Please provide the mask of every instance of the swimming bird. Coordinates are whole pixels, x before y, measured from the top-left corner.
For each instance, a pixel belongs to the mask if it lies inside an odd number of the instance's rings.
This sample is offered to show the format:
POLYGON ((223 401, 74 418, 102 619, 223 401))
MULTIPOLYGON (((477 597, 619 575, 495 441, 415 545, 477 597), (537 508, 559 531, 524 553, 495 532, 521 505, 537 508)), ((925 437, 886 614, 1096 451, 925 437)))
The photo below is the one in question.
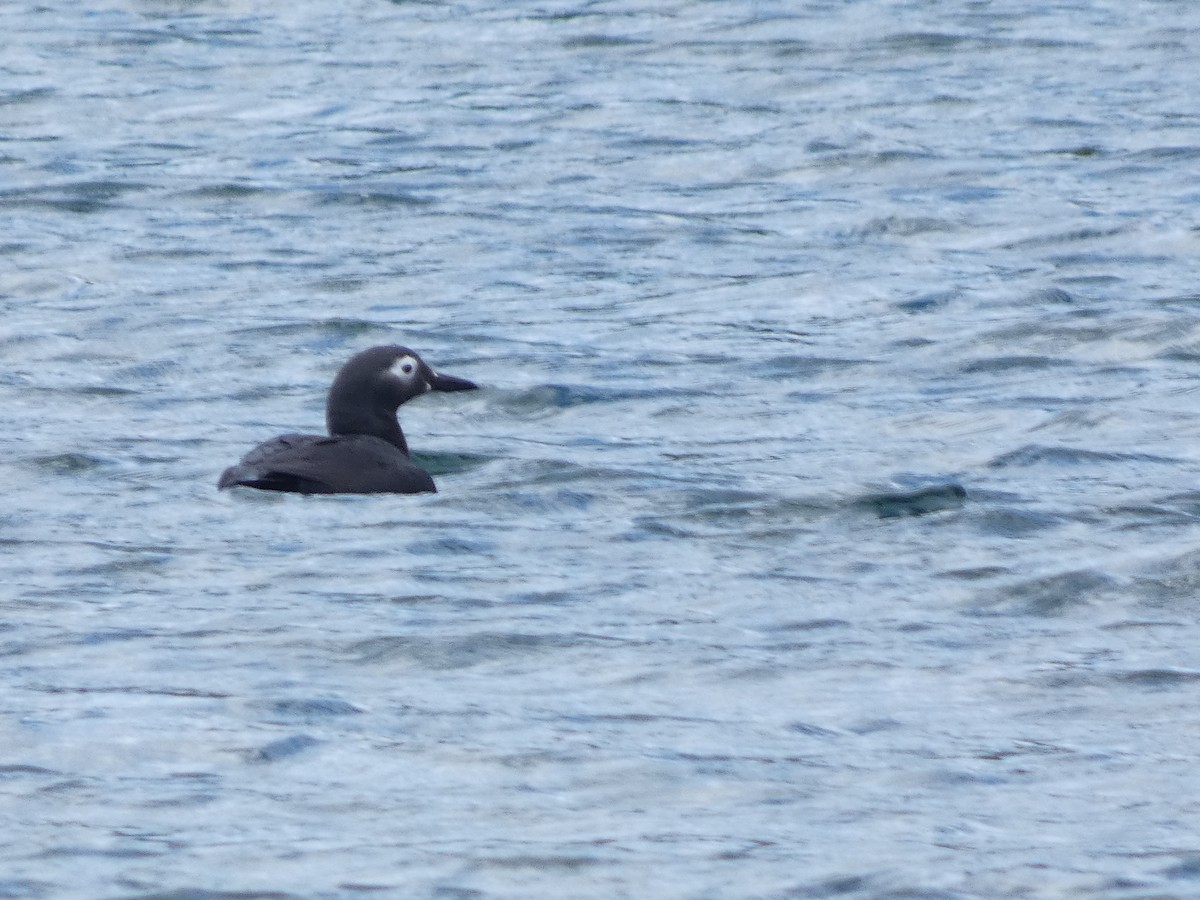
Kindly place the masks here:
POLYGON ((218 482, 218 490, 239 485, 265 490, 315 494, 421 493, 437 491, 431 475, 410 460, 408 446, 396 416, 399 405, 430 391, 463 391, 477 389, 477 385, 468 380, 436 372, 413 351, 403 346, 376 346, 354 355, 339 371, 328 394, 325 416, 329 436, 310 434, 285 434, 267 441, 252 449, 235 465, 225 469, 218 482))

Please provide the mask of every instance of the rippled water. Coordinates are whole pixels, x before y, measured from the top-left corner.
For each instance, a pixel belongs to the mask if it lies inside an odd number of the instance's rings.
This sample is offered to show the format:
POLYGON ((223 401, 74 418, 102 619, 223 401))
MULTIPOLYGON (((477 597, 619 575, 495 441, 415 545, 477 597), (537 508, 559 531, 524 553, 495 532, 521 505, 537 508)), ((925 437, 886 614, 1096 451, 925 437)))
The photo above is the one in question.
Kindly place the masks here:
POLYGON ((1200 877, 1200 797, 1195 778, 1200 681, 1200 323, 1196 79, 1200 7, 1179 2, 805 2, 317 3, 49 0, 0 8, 0 347, 3 704, 0 708, 0 897, 875 898, 1192 897, 1200 877), (320 428, 329 380, 353 351, 399 341, 484 391, 418 399, 402 411, 411 446, 440 482, 437 496, 309 498, 215 491, 217 474, 259 439, 320 428))

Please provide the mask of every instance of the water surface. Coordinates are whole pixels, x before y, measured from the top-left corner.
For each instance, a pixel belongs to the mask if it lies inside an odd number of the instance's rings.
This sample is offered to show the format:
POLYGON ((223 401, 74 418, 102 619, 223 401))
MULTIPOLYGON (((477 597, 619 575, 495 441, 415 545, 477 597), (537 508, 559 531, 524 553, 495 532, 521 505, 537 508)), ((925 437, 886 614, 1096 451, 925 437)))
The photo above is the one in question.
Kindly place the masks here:
POLYGON ((0 895, 16 897, 869 898, 1193 897, 1200 870, 1200 798, 1194 779, 1200 686, 1197 233, 1195 57, 1200 11, 1181 3, 722 2, 427 3, 51 2, 5 6, 0 88, 0 373, 4 702, 0 712, 0 895), (402 411, 411 446, 439 480, 437 496, 307 498, 215 491, 218 473, 260 439, 319 427, 332 374, 356 350, 401 342, 484 391, 419 399, 402 411))

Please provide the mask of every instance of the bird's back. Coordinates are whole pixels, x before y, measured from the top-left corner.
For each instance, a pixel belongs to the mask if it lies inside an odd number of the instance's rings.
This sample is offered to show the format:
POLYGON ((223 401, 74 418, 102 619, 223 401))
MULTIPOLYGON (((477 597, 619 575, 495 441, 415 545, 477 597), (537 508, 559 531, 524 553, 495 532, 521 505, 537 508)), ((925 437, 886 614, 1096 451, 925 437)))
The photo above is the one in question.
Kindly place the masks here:
POLYGON ((236 465, 225 470, 218 483, 220 489, 241 485, 267 490, 307 493, 416 493, 436 491, 432 478, 394 445, 378 437, 357 434, 328 436, 305 434, 286 434, 261 444, 252 450, 236 465))

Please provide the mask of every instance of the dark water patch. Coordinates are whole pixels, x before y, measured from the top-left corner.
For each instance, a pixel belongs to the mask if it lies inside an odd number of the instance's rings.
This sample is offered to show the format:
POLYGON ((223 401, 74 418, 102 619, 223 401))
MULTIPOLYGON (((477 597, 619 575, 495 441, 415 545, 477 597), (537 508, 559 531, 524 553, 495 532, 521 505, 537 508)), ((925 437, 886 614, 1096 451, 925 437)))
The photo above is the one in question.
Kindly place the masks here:
POLYGON ((874 360, 865 359, 824 357, 801 354, 785 354, 766 358, 752 367, 754 372, 765 377, 787 379, 795 378, 800 379, 810 378, 830 372, 839 372, 849 369, 877 364, 874 360))
POLYGON ((1134 686, 1155 689, 1168 689, 1200 682, 1200 670, 1194 670, 1170 668, 1148 668, 1131 670, 1114 673, 1112 677, 1114 681, 1134 686))
POLYGON ((924 234, 955 231, 959 228, 957 224, 948 220, 934 217, 913 217, 892 216, 884 218, 872 219, 860 228, 849 233, 848 237, 869 238, 882 236, 897 237, 911 237, 924 234))
POLYGON ((363 319, 336 317, 320 320, 283 322, 267 325, 259 325, 239 328, 232 331, 233 335, 260 338, 281 338, 312 335, 321 336, 336 336, 342 338, 357 338, 362 336, 379 335, 391 336, 393 332, 386 324, 363 319))
POLYGON ((819 618, 774 624, 770 627, 770 631, 797 632, 819 631, 849 627, 851 624, 848 620, 842 619, 819 618))
POLYGON ((56 847, 43 850, 38 856, 45 858, 89 858, 138 859, 159 857, 165 855, 171 851, 164 849, 151 850, 139 848, 106 848, 84 847, 56 847))
POLYGON ((533 459, 516 461, 504 467, 503 478, 494 482, 493 499, 503 496, 506 491, 516 500, 516 495, 511 492, 538 488, 550 485, 565 485, 585 481, 603 480, 611 488, 620 483, 627 483, 643 477, 640 473, 580 465, 562 459, 533 459))
POLYGON ((758 506, 774 498, 769 495, 759 492, 741 490, 729 488, 691 488, 682 498, 686 510, 704 513, 714 508, 722 509, 739 508, 758 506))
POLYGON ((1059 277, 1060 282, 1086 287, 1106 287, 1119 285, 1123 281, 1122 277, 1117 275, 1095 274, 1090 274, 1076 275, 1063 275, 1059 277))
POLYGON ((1200 346, 1194 345, 1175 345, 1155 354, 1152 358, 1168 362, 1177 362, 1192 365, 1200 362, 1200 346))
POLYGON ((1157 628, 1170 628, 1175 629, 1187 627, 1185 623, 1180 621, 1152 620, 1122 620, 1101 626, 1102 630, 1111 631, 1134 630, 1157 628))
POLYGON ((972 205, 980 204, 999 199, 1004 196, 1005 191, 989 185, 967 184, 946 191, 944 195, 948 202, 972 205))
POLYGON ((622 49, 649 45, 650 41, 626 36, 606 34, 584 34, 565 39, 562 43, 564 48, 573 50, 582 49, 622 49))
POLYGON ((1089 406, 1088 408, 1070 408, 1054 413, 1038 424, 1031 427, 1030 431, 1056 430, 1079 431, 1086 431, 1096 429, 1103 423, 1111 419, 1113 413, 1106 409, 1094 409, 1089 406))
POLYGON ((983 509, 972 519, 982 533, 1013 539, 1030 537, 1047 529, 1058 527, 1067 520, 1063 517, 1047 511, 1024 509, 1012 507, 983 509))
POLYGON ((754 492, 714 489, 688 489, 680 495, 660 503, 660 513, 638 516, 633 519, 634 529, 625 536, 631 540, 668 537, 702 538, 707 537, 736 537, 756 541, 790 537, 838 509, 836 501, 819 499, 782 497, 754 492))
POLYGON ((547 590, 543 591, 524 591, 510 594, 505 597, 505 602, 509 603, 538 606, 544 605, 549 606, 557 606, 575 602, 581 598, 581 593, 565 590, 547 590))
POLYGON ((947 290, 920 294, 907 300, 901 301, 894 304, 896 308, 909 313, 922 313, 940 311, 955 301, 961 299, 962 295, 961 291, 947 290))
POLYGON ((969 361, 960 366, 959 371, 965 374, 1006 374, 1013 371, 1037 371, 1074 365, 1070 360, 1036 355, 1013 355, 978 359, 969 361))
POLYGON ((971 35, 937 32, 905 32, 886 36, 873 42, 876 47, 892 51, 916 50, 925 51, 949 51, 957 49, 966 43, 977 43, 979 39, 971 35))
POLYGON ((654 754, 663 759, 694 764, 696 772, 708 775, 717 774, 732 776, 738 774, 740 764, 752 764, 756 766, 797 765, 808 767, 824 767, 823 763, 809 757, 798 755, 757 754, 751 753, 705 753, 689 751, 668 751, 654 754))
POLYGON ((1172 306, 1193 307, 1200 304, 1200 292, 1188 292, 1165 297, 1156 302, 1164 306, 1172 306))
POLYGON ((997 46, 1006 47, 1010 46, 1038 50, 1069 50, 1074 49, 1087 51, 1094 48, 1094 44, 1086 41, 1035 34, 1013 39, 1005 38, 996 42, 997 46))
POLYGON ((57 771, 33 765, 15 764, 0 765, 0 780, 12 780, 30 777, 62 777, 62 773, 57 771))
POLYGON ((99 32, 93 31, 92 36, 99 44, 114 48, 142 50, 149 47, 174 43, 185 40, 185 34, 174 29, 142 28, 112 28, 99 32))
POLYGON ((877 888, 872 888, 872 879, 862 876, 835 876, 793 886, 781 892, 767 895, 767 900, 820 900, 824 898, 852 897, 856 895, 877 897, 881 900, 889 895, 880 893, 877 888))
POLYGON ((109 629, 105 630, 90 632, 80 636, 77 640, 78 644, 91 646, 145 639, 152 639, 160 637, 158 633, 142 629, 109 629))
POLYGON ((866 495, 853 501, 853 507, 868 511, 882 518, 891 518, 917 516, 961 508, 967 499, 967 491, 960 485, 951 483, 926 487, 911 491, 881 492, 866 495))
MULTIPOLYGON (((986 343, 1007 345, 1025 341, 1041 341, 1053 338, 1062 338, 1065 344, 1076 338, 1092 340, 1124 336, 1121 325, 1061 325, 1062 319, 1054 320, 1043 314, 1030 319, 1024 318, 1015 324, 1000 328, 988 333, 984 339, 986 343)), ((1091 320, 1104 313, 1093 308, 1069 310, 1065 315, 1091 320)))
POLYGON ((715 724, 715 720, 707 718, 702 718, 664 714, 632 713, 575 713, 560 717, 555 715, 556 720, 560 719, 581 725, 606 724, 615 724, 644 725, 664 722, 698 724, 715 724))
POLYGON ((443 475, 450 475, 473 471, 500 458, 478 454, 432 451, 434 452, 413 452, 411 456, 414 462, 434 476, 443 475))
POLYGON ((0 209, 17 210, 46 210, 83 214, 112 210, 119 207, 118 200, 126 194, 147 190, 149 186, 141 183, 108 181, 83 181, 33 188, 0 190, 0 209))
MULTIPOLYGON (((587 510, 594 502, 597 496, 591 492, 561 487, 546 489, 561 480, 553 475, 548 475, 543 478, 531 480, 516 489, 492 490, 488 497, 472 497, 456 494, 455 504, 475 509, 487 509, 494 522, 502 522, 511 516, 522 517, 541 515, 546 516, 564 512, 587 510)), ((603 473, 595 470, 582 469, 580 476, 590 481, 599 478, 604 478, 603 473)), ((568 482, 577 481, 579 477, 567 475, 563 480, 568 482)), ((441 493, 448 496, 450 487, 446 487, 441 493)), ((608 479, 610 488, 615 481, 608 479)))
POLYGON ((274 891, 226 891, 197 888, 181 888, 131 895, 125 900, 299 900, 312 896, 308 894, 297 894, 274 891))
POLYGON ((1059 156, 1068 156, 1083 159, 1106 157, 1110 155, 1104 148, 1096 145, 1077 145, 1079 146, 1054 149, 1046 151, 1046 155, 1059 156))
POLYGON ((271 742, 260 748, 247 752, 246 757, 247 761, 259 763, 271 763, 294 757, 304 753, 318 746, 321 742, 311 736, 303 734, 297 734, 271 742))
POLYGON ((263 194, 277 192, 278 189, 248 182, 228 182, 206 185, 179 192, 178 196, 197 199, 216 200, 242 200, 263 194))
POLYGON ((323 187, 317 190, 318 201, 321 205, 330 206, 394 209, 414 209, 432 206, 437 200, 433 197, 419 195, 405 191, 390 190, 382 188, 368 189, 337 185, 323 187))
POLYGON ((0 91, 0 105, 17 105, 34 102, 53 97, 57 93, 56 88, 40 87, 38 88, 10 90, 0 91))
POLYGON ((87 793, 94 785, 96 781, 80 778, 66 778, 45 786, 39 789, 37 793, 53 797, 68 796, 87 793))
MULTIPOLYGON (((633 137, 614 142, 615 146, 642 152, 648 151, 677 152, 701 146, 702 142, 690 139, 657 136, 653 137, 633 137)), ((609 246, 618 246, 631 250, 656 246, 662 240, 658 237, 646 235, 635 237, 623 236, 617 237, 605 231, 588 229, 578 232, 587 241, 602 241, 609 246)), ((711 222, 710 217, 700 217, 694 221, 711 222)))
POLYGON ((141 361, 125 366, 120 367, 114 374, 117 379, 134 382, 149 382, 160 381, 178 371, 180 367, 180 359, 159 358, 141 361))
MULTIPOLYGON (((1106 228, 1094 227, 1071 228, 1060 232, 1023 238, 1002 244, 1001 248, 1006 250, 1039 249, 1050 245, 1089 242, 1117 236, 1128 232, 1128 226, 1106 228)), ((1062 256, 1055 258, 1057 265, 1065 266, 1075 262, 1106 262, 1115 263, 1119 257, 1101 253, 1081 253, 1069 256, 1062 256)), ((1051 295, 1051 302, 1063 302, 1054 300, 1051 295)))
POLYGON ((1105 509, 1105 513, 1121 521, 1119 527, 1128 530, 1161 527, 1173 528, 1183 525, 1196 523, 1200 517, 1196 513, 1150 504, 1112 506, 1105 509))
POLYGON ((105 385, 81 385, 62 389, 55 389, 68 393, 73 393, 83 396, 106 397, 127 397, 141 393, 138 389, 105 385))
POLYGON ((956 769, 944 769, 930 775, 928 780, 938 786, 967 786, 978 785, 989 786, 1000 785, 1009 783, 1011 779, 1000 775, 956 769))
MULTIPOLYGON (((767 321, 735 322, 722 321, 714 323, 720 327, 734 331, 760 335, 764 340, 791 345, 816 343, 816 335, 812 332, 794 327, 793 323, 782 324, 767 321)), ((697 365, 726 366, 744 364, 745 360, 740 357, 710 353, 691 353, 689 359, 697 365)), ((673 367, 679 364, 678 358, 671 358, 668 364, 673 367)))
POLYGON ((494 145, 496 150, 508 153, 520 151, 527 151, 537 146, 540 142, 539 140, 529 139, 514 139, 499 141, 494 145))
POLYGON ((1076 609, 1112 598, 1119 590, 1119 583, 1107 574, 1091 570, 1078 570, 1023 581, 990 591, 977 602, 972 611, 977 614, 1052 617, 1065 615, 1076 609))
POLYGON ((243 258, 215 261, 212 266, 219 270, 232 273, 250 272, 271 273, 292 277, 305 273, 329 270, 341 264, 336 261, 319 255, 315 252, 299 251, 270 250, 265 254, 275 258, 266 258, 261 253, 243 258))
POLYGON ((22 900, 29 897, 33 900, 44 897, 62 896, 62 892, 58 886, 46 881, 18 878, 0 878, 0 898, 13 898, 13 900, 22 900))
POLYGON ((1177 460, 1150 454, 1095 451, 1081 448, 1029 444, 1015 450, 997 456, 987 464, 989 468, 1027 467, 1046 464, 1061 466, 1071 466, 1131 462, 1142 462, 1168 464, 1178 464, 1177 460))
POLYGON ((815 404, 830 401, 833 397, 835 392, 829 391, 799 390, 789 392, 785 395, 786 399, 800 403, 813 403, 815 404))
MULTIPOLYGON (((813 164, 814 169, 852 169, 858 171, 883 168, 908 162, 919 162, 932 161, 938 158, 934 153, 909 150, 890 150, 886 151, 864 152, 847 151, 827 153, 818 157, 813 164)), ((970 192, 960 196, 951 196, 950 199, 965 202, 985 199, 978 196, 976 192, 970 192)), ((841 235, 847 239, 853 240, 853 231, 841 235)))
POLYGON ((1147 148, 1130 154, 1129 159, 1142 159, 1174 161, 1188 161, 1200 159, 1200 146, 1190 145, 1183 146, 1164 146, 1147 148))
POLYGON ((1200 551, 1192 551, 1160 563, 1148 571, 1140 574, 1134 580, 1136 595, 1153 604, 1172 604, 1179 603, 1189 607, 1200 594, 1200 551))
POLYGON ((202 689, 162 687, 147 687, 140 685, 116 685, 70 686, 38 684, 28 684, 26 689, 48 694, 81 695, 135 695, 204 699, 226 699, 231 695, 202 689))
MULTIPOLYGON (((757 41, 741 48, 743 52, 750 50, 756 54, 760 49, 779 59, 793 59, 799 56, 807 56, 816 52, 817 45, 809 41, 805 41, 792 37, 776 37, 766 41, 757 41)), ((731 44, 732 48, 737 48, 736 44, 731 44)))
MULTIPOLYGON (((1106 315, 1105 311, 1093 309, 1077 309, 1070 314, 1075 318, 1088 320, 1089 324, 1071 324, 1044 327, 1035 335, 1030 336, 1057 343, 1063 346, 1128 338, 1128 331, 1122 323, 1090 324, 1093 319, 1106 315)), ((1099 375, 1125 375, 1134 376, 1145 370, 1142 366, 1115 364, 1096 366, 1095 373, 1099 375)))
MULTIPOLYGON (((396 891, 396 885, 388 884, 375 884, 359 882, 345 882, 338 885, 339 890, 347 891, 353 894, 370 894, 396 891)), ((436 889, 432 896, 433 900, 485 900, 484 895, 480 892, 472 890, 436 889)))
POLYGON ((409 552, 417 556, 484 556, 490 553, 495 547, 494 542, 475 539, 469 539, 454 535, 447 535, 432 539, 416 541, 409 544, 407 548, 409 552))
POLYGON ((805 722, 795 721, 785 725, 787 731, 811 737, 822 738, 837 738, 844 735, 840 732, 805 722))
POLYGON ((552 875, 556 873, 570 872, 603 864, 607 862, 599 857, 570 854, 543 855, 539 854, 516 854, 509 856, 484 856, 478 860, 476 864, 501 869, 527 869, 542 875, 552 875))
POLYGON ((1154 507, 1165 507, 1190 517, 1200 517, 1200 492, 1182 492, 1164 497, 1157 502, 1154 507))
POLYGON ((1177 863, 1162 871, 1165 876, 1173 880, 1200 880, 1200 855, 1187 854, 1177 863))
POLYGON ((838 510, 839 504, 835 500, 818 497, 768 497, 759 503, 746 505, 739 504, 708 506, 683 515, 685 519, 749 528, 748 535, 767 536, 773 533, 790 534, 797 530, 802 530, 838 510), (771 529, 780 529, 777 533, 771 529))
POLYGON ((847 731, 859 735, 866 735, 899 730, 905 727, 903 722, 891 717, 879 717, 866 719, 848 726, 847 731))
POLYGON ((352 644, 347 648, 360 664, 374 664, 399 662, 434 671, 465 669, 483 664, 529 656, 592 642, 583 635, 555 635, 501 632, 479 632, 461 637, 444 637, 433 635, 410 636, 402 635, 372 638, 352 644))
POLYGON ((205 259, 214 256, 213 252, 209 249, 201 247, 196 247, 176 246, 178 247, 129 250, 122 252, 123 258, 132 261, 153 261, 158 260, 175 261, 205 259))
MULTIPOLYGON (((622 539, 631 542, 678 539, 701 540, 718 540, 730 547, 755 547, 761 550, 767 545, 785 544, 802 534, 811 533, 812 528, 793 525, 766 525, 756 524, 736 526, 724 521, 719 525, 688 524, 682 521, 639 517, 633 522, 633 527, 622 535, 622 539)), ((770 574, 754 573, 751 578, 772 578, 770 574)), ((795 579, 806 582, 820 579, 795 579)))
POLYGON ((315 292, 338 294, 351 294, 362 290, 372 283, 370 279, 363 277, 340 276, 320 279, 312 283, 311 287, 315 292))
POLYGON ((128 556, 92 565, 65 569, 68 574, 93 578, 103 578, 161 570, 173 562, 173 558, 170 554, 136 553, 128 556))
POLYGON ((24 460, 26 464, 36 469, 54 474, 71 476, 91 473, 104 468, 110 468, 116 465, 114 460, 79 452, 68 452, 52 455, 35 457, 24 460))
POLYGON ((1127 254, 1119 255, 1100 251, 1072 253, 1045 257, 1048 262, 1060 269, 1083 268, 1093 270, 1074 278, 1063 278, 1074 283, 1102 284, 1107 283, 1118 283, 1123 280, 1123 276, 1118 274, 1098 273, 1094 269, 1112 269, 1121 270, 1151 268, 1169 263, 1168 257, 1156 254, 1127 254))
POLYGON ((975 758, 984 760, 997 761, 1028 756, 1072 755, 1078 752, 1071 748, 1042 741, 1030 740, 1017 740, 1011 746, 1000 749, 980 752, 975 758))
MULTIPOLYGON (((720 57, 742 56, 753 58, 764 52, 777 59, 790 60, 815 54, 818 50, 818 45, 806 40, 780 37, 753 41, 717 41, 691 42, 688 46, 703 51, 709 51, 720 57)), ((774 107, 754 107, 755 111, 769 112, 773 113, 779 111, 774 107)))
POLYGON ((489 392, 489 402, 509 414, 521 418, 537 418, 563 410, 585 405, 627 402, 633 400, 653 399, 658 400, 689 398, 698 395, 698 391, 678 389, 601 387, 589 385, 545 384, 517 391, 507 390, 494 390, 489 392))
POLYGON ((92 540, 82 540, 77 543, 104 551, 142 555, 149 554, 168 556, 176 551, 173 547, 163 544, 145 544, 119 543, 114 541, 92 540))
POLYGON ((313 698, 290 698, 273 701, 264 704, 265 721, 281 724, 287 722, 316 722, 331 718, 358 715, 364 713, 363 709, 347 701, 336 698, 317 697, 313 698))

